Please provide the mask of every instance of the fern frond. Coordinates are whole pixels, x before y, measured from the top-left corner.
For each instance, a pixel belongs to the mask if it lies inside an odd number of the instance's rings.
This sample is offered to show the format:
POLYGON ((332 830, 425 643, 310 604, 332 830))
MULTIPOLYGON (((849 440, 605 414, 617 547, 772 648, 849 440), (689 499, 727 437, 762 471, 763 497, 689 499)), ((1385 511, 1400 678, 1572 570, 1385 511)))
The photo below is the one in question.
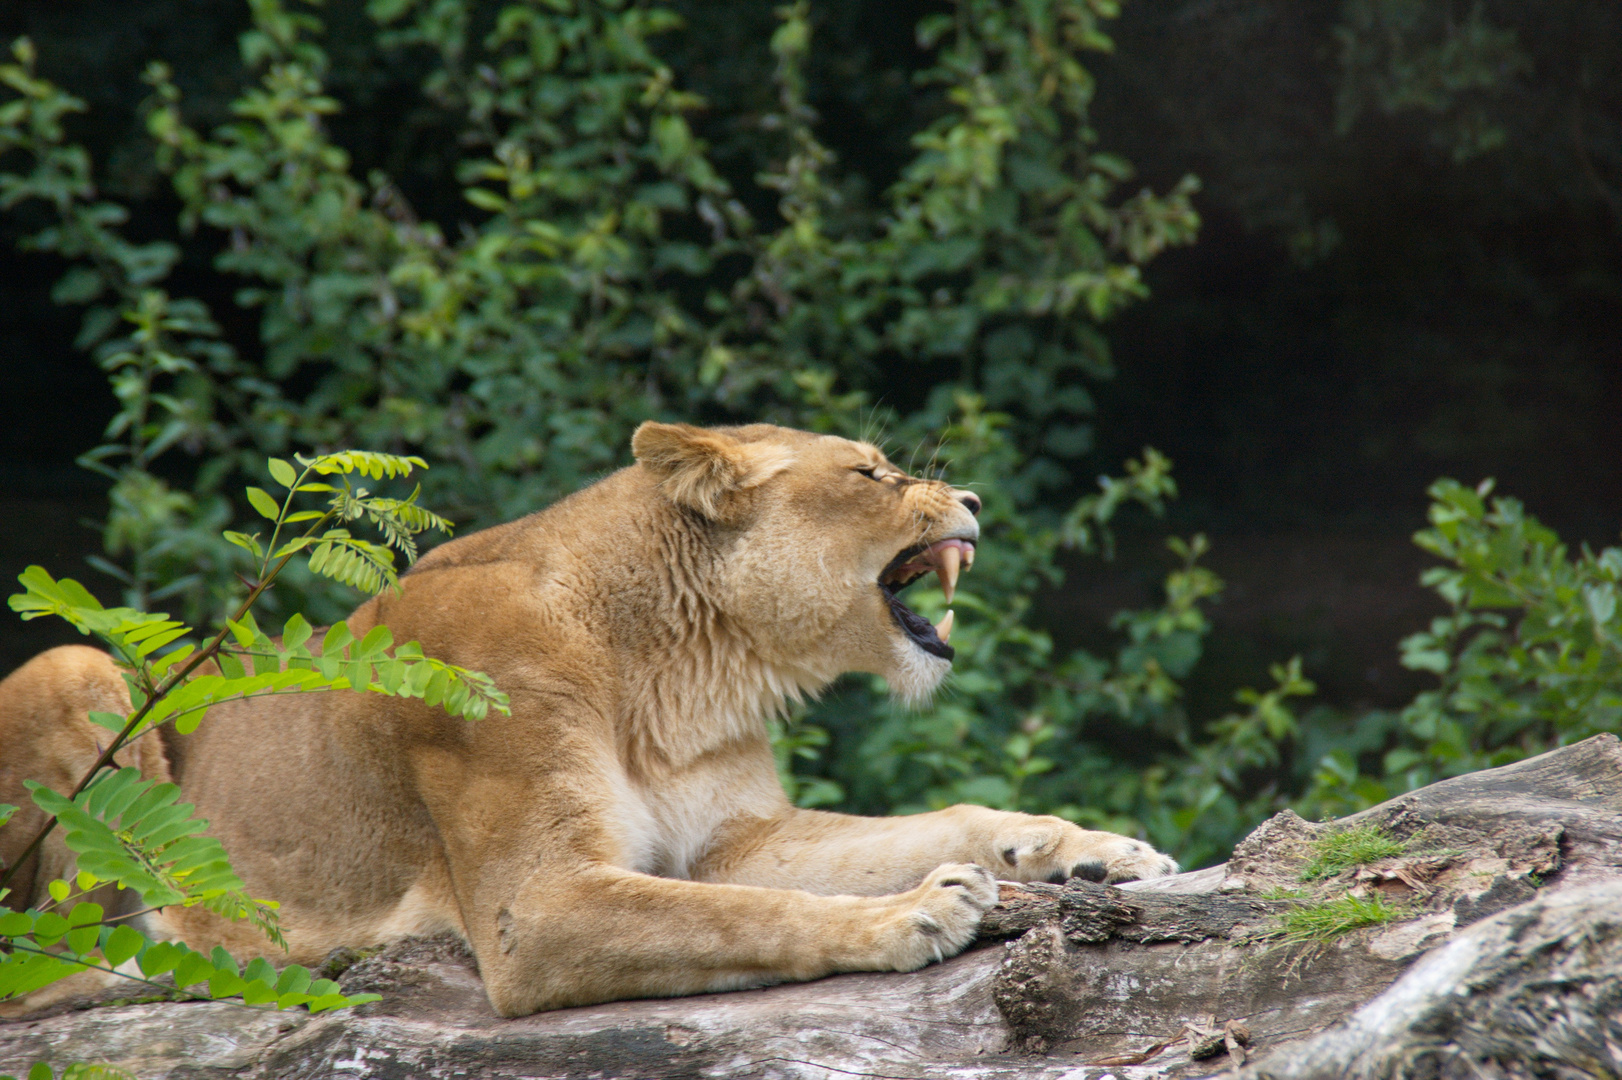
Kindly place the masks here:
POLYGON ((25 782, 39 808, 55 816, 65 831, 64 842, 77 854, 79 870, 99 880, 135 890, 148 907, 204 904, 221 915, 233 912, 259 926, 273 941, 283 945, 273 909, 247 896, 219 840, 202 835, 208 823, 193 816, 195 806, 179 802, 179 787, 142 779, 138 769, 126 768, 103 774, 72 800, 34 781, 25 782))
POLYGON ((421 491, 420 484, 407 499, 375 498, 361 500, 367 517, 384 535, 386 542, 400 550, 406 555, 408 563, 414 563, 417 556, 416 535, 431 529, 450 534, 452 530, 450 522, 416 503, 421 491))
POLYGON ((162 647, 190 633, 191 629, 161 613, 147 613, 125 607, 106 608, 78 582, 72 578, 55 579, 41 567, 34 565, 27 568, 18 578, 26 591, 8 598, 8 606, 26 620, 50 615, 62 618, 82 633, 99 637, 112 649, 118 659, 133 667, 162 647))
POLYGON ((328 475, 357 473, 375 479, 389 479, 399 476, 408 476, 416 468, 427 469, 428 465, 422 458, 358 450, 347 450, 309 457, 295 455, 296 461, 319 474, 328 475))
POLYGON ((391 587, 397 587, 397 575, 393 565, 394 555, 387 547, 354 537, 345 529, 333 529, 324 533, 309 559, 309 567, 314 572, 375 595, 391 587))

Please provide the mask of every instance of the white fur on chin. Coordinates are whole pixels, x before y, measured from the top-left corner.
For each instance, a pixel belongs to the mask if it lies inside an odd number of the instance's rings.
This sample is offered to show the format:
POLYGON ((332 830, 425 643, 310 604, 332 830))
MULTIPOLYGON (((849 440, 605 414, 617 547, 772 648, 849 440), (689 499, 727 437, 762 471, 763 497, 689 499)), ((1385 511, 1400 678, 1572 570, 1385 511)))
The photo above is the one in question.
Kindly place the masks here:
POLYGON ((888 681, 891 695, 909 707, 922 707, 928 703, 951 669, 951 661, 926 652, 899 633, 893 641, 895 660, 892 674, 888 681))

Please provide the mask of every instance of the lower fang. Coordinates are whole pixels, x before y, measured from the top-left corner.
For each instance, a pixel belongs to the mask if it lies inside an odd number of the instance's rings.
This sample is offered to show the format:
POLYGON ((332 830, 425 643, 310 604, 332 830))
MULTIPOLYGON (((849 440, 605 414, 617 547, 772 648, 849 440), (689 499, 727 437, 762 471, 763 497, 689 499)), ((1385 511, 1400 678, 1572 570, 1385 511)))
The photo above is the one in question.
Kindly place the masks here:
POLYGON ((953 626, 954 620, 954 611, 948 610, 943 618, 934 628, 937 635, 943 643, 948 643, 953 626))

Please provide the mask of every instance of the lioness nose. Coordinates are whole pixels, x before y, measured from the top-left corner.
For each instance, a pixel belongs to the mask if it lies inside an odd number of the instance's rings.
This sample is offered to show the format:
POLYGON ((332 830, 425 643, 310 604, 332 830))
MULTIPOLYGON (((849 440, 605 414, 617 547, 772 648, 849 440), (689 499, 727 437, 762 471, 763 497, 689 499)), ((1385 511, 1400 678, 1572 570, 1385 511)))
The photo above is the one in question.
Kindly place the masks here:
POLYGON ((982 503, 979 497, 971 492, 961 491, 956 493, 958 499, 972 515, 978 516, 982 506, 982 503))

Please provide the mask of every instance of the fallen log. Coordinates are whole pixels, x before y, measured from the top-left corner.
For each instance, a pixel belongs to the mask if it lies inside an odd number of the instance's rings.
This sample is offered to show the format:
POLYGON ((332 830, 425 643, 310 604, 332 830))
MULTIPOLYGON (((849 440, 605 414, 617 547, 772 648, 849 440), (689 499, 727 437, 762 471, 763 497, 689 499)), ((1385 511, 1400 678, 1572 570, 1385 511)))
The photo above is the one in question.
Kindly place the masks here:
POLYGON ((109 1061, 143 1078, 511 1077, 1030 1078, 1034 1080, 1142 1080, 1216 1075, 1240 1067, 1255 1080, 1303 1080, 1334 1076, 1565 1076, 1557 1069, 1516 1072, 1514 1062, 1583 1051, 1618 1075, 1617 982, 1622 866, 1622 744, 1609 734, 1520 763, 1438 783, 1339 822, 1310 823, 1286 811, 1241 843, 1226 866, 1126 886, 1006 884, 975 949, 913 974, 849 974, 812 983, 669 1000, 624 1002, 505 1020, 490 1012, 471 955, 454 939, 407 940, 373 955, 339 954, 329 961, 347 992, 377 991, 385 1000, 354 1010, 311 1017, 214 1003, 80 1001, 0 1025, 0 1072, 21 1072, 37 1061, 109 1061), (1328 840, 1356 829, 1381 838, 1385 855, 1341 865, 1323 860, 1328 840), (1341 907, 1384 913, 1369 924, 1311 935, 1289 928, 1341 907))
POLYGON ((1535 1078, 1615 1077, 1622 1069, 1622 894, 1614 881, 1600 880, 1546 893, 1483 922, 1429 953, 1394 985, 1343 1022, 1307 1042, 1276 1049, 1246 1075, 1261 1080, 1528 1080, 1535 1078))

